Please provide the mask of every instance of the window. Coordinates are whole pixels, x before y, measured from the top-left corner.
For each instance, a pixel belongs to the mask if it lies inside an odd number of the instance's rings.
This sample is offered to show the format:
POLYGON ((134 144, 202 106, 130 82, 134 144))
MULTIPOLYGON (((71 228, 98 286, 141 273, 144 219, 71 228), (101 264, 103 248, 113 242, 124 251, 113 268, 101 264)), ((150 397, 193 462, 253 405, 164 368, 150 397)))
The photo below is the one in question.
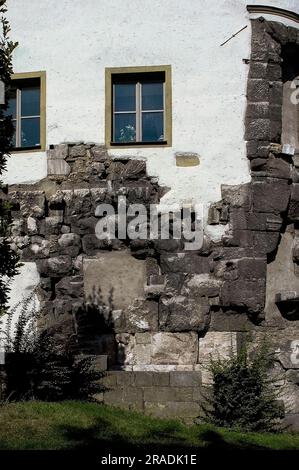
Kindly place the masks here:
POLYGON ((45 150, 45 72, 36 72, 38 73, 16 74, 12 75, 12 83, 9 92, 7 115, 11 115, 12 117, 15 129, 13 144, 15 150, 45 150))
POLYGON ((170 66, 161 67, 144 67, 113 69, 106 69, 106 146, 154 145, 171 146, 171 73, 170 66))

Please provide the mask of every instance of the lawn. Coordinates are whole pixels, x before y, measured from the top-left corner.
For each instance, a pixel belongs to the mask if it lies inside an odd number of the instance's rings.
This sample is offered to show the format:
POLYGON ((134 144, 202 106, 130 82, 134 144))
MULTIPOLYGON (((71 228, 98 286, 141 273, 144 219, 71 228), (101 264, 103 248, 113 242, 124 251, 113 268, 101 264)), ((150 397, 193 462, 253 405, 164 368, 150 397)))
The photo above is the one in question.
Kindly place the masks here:
POLYGON ((0 405, 0 450, 48 450, 52 449, 67 450, 98 449, 123 445, 129 448, 144 449, 182 448, 229 449, 261 449, 290 450, 299 449, 299 434, 284 433, 280 434, 264 434, 235 432, 206 425, 196 425, 188 427, 175 420, 161 420, 148 417, 138 413, 93 403, 73 402, 52 403, 40 402, 24 402, 0 405))

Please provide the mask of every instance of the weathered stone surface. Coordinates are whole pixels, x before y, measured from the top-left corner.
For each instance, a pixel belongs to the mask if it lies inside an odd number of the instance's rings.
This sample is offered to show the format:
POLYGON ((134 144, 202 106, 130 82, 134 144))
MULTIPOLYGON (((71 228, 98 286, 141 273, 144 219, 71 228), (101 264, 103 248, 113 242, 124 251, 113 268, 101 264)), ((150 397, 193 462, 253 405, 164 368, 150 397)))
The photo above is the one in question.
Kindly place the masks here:
POLYGON ((222 310, 216 311, 211 313, 211 320, 209 328, 209 331, 230 332, 247 332, 253 329, 254 325, 249 319, 247 315, 243 312, 240 312, 229 309, 227 310, 222 310))
POLYGON ((243 185, 234 186, 228 185, 222 185, 221 190, 223 201, 228 204, 232 207, 237 207, 241 208, 246 211, 250 209, 251 205, 251 189, 249 184, 245 184, 243 185))
POLYGON ((288 413, 283 420, 283 425, 286 429, 291 430, 294 432, 299 432, 299 413, 294 413, 292 414, 288 413))
POLYGON ((57 145, 51 145, 49 150, 47 152, 47 158, 50 159, 61 159, 63 160, 67 158, 69 150, 69 148, 67 144, 61 144, 57 145))
POLYGON ((262 232, 252 232, 253 234, 253 242, 257 253, 259 254, 263 254, 267 253, 268 254, 274 252, 277 248, 279 243, 280 237, 280 233, 274 232, 264 232, 260 231, 262 232))
POLYGON ((169 372, 153 372, 153 386, 168 386, 170 383, 170 377, 169 372))
POLYGON ((294 221, 298 221, 299 219, 299 183, 297 183, 292 185, 291 192, 290 205, 288 215, 290 219, 294 221))
POLYGON ((53 175, 58 176, 67 176, 69 175, 71 171, 71 167, 70 166, 65 160, 57 158, 54 159, 48 159, 47 162, 47 172, 49 176, 53 175))
POLYGON ((46 236, 53 235, 51 234, 57 235, 60 233, 60 229, 62 224, 62 218, 59 216, 53 216, 51 217, 46 217, 42 222, 40 225, 39 229, 39 233, 46 236))
POLYGON ((252 185, 253 201, 253 206, 255 211, 260 212, 270 212, 279 213, 285 211, 287 208, 290 196, 290 189, 287 180, 278 180, 267 178, 259 180, 260 181, 255 180, 252 185))
POLYGON ((79 254, 81 246, 81 240, 79 236, 79 235, 72 233, 65 233, 58 239, 58 243, 60 247, 63 254, 66 254, 75 257, 79 254))
POLYGON ((86 155, 86 149, 85 145, 74 145, 76 146, 71 146, 69 150, 69 156, 70 158, 83 157, 86 155))
POLYGON ((258 176, 263 177, 261 176, 270 177, 285 179, 290 180, 290 164, 279 158, 258 159, 258 158, 251 161, 251 168, 254 172, 258 172, 258 176))
POLYGON ((43 191, 22 191, 21 195, 19 192, 9 194, 11 198, 16 201, 20 201, 20 210, 24 218, 30 216, 40 218, 45 215, 45 196, 43 191))
POLYGON ((286 379, 290 382, 299 385, 299 370, 297 369, 298 370, 288 369, 286 373, 286 379))
POLYGON ((55 287, 55 291, 57 296, 60 297, 65 297, 78 298, 82 297, 83 291, 83 280, 81 276, 72 276, 70 277, 65 277, 58 282, 55 287))
POLYGON ((179 387, 200 387, 201 383, 201 372, 197 371, 190 372, 188 371, 172 371, 168 374, 170 374, 170 386, 179 387))
POLYGON ((22 255, 22 259, 25 260, 33 259, 46 258, 50 255, 50 242, 41 237, 37 236, 31 238, 31 245, 24 249, 23 248, 22 255))
POLYGON ((224 358, 229 358, 231 354, 236 352, 237 348, 237 334, 233 332, 216 332, 208 331, 204 337, 199 339, 199 345, 198 364, 204 365, 209 363, 211 359, 224 358))
POLYGON ((136 332, 153 331, 158 331, 158 306, 157 302, 150 301, 146 301, 138 299, 133 302, 124 312, 125 330, 130 333, 136 332))
POLYGON ((263 140, 270 139, 271 133, 271 123, 270 119, 264 119, 260 118, 260 119, 247 118, 246 122, 246 126, 245 139, 248 140, 263 140))
POLYGON ((103 240, 99 239, 95 234, 87 234, 83 236, 82 241, 82 246, 83 252, 87 255, 91 256, 95 255, 100 251, 98 250, 108 249, 111 244, 107 239, 103 240))
POLYGON ((72 266, 71 257, 64 255, 53 257, 48 259, 42 260, 37 261, 38 268, 40 273, 45 274, 48 276, 59 277, 63 275, 67 275, 70 271, 72 266))
POLYGON ((86 298, 90 298, 96 301, 100 293, 102 300, 106 305, 112 305, 114 309, 124 309, 131 305, 136 298, 144 298, 144 285, 146 281, 146 268, 144 260, 137 260, 126 252, 109 252, 98 254, 97 259, 85 259, 83 264, 84 278, 84 288, 86 298))
POLYGON ((240 280, 229 281, 225 282, 221 290, 220 299, 220 304, 223 306, 230 306, 247 308, 249 313, 258 313, 262 312, 265 304, 266 284, 265 279, 250 280, 246 279, 245 280, 240 280))
POLYGON ((195 254, 177 253, 179 254, 166 255, 162 255, 160 260, 160 264, 162 273, 169 273, 167 272, 178 273, 180 272, 185 273, 190 273, 197 274, 206 273, 210 272, 210 268, 209 259, 195 254))
MULTIPOLYGON (((74 233, 81 235, 90 234, 94 235, 95 233, 95 228, 98 220, 94 217, 82 217, 78 215, 74 215, 70 216, 71 227, 71 231, 74 233)), ((76 213, 80 213, 80 209, 76 211, 78 212, 76 213)))
POLYGON ((198 339, 196 333, 167 333, 161 332, 153 335, 152 340, 152 364, 192 364, 196 363, 198 351, 198 339))
POLYGON ((108 153, 106 147, 102 146, 96 146, 98 145, 94 146, 90 149, 91 155, 94 161, 99 162, 104 162, 109 159, 108 153))
POLYGON ((193 275, 187 275, 184 280, 184 283, 181 290, 182 294, 187 296, 190 295, 196 297, 215 297, 219 295, 221 284, 221 280, 215 279, 212 275, 208 274, 195 274, 193 275))
POLYGON ((176 296, 168 297, 163 297, 160 299, 159 310, 159 326, 161 331, 171 331, 175 332, 180 331, 202 331, 208 326, 208 317, 210 306, 207 297, 187 297, 180 295, 176 296))
POLYGON ((53 302, 53 306, 55 315, 58 316, 59 316, 71 313, 72 311, 72 301, 69 299, 62 299, 56 298, 53 302))
POLYGON ((247 92, 247 99, 251 102, 267 102, 269 99, 269 85, 268 81, 258 78, 252 79, 254 78, 250 78, 248 81, 247 92))
POLYGON ((266 213, 255 212, 251 213, 247 213, 246 217, 247 225, 247 230, 258 231, 275 231, 279 232, 281 228, 283 220, 281 216, 276 214, 270 213, 266 213))

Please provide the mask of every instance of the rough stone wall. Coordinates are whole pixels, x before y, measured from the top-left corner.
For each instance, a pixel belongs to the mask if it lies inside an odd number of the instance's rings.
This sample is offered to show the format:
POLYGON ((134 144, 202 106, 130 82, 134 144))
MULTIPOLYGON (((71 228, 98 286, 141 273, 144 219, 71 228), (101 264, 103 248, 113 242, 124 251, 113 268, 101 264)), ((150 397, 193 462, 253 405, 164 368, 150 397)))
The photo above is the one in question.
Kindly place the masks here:
POLYGON ((191 423, 195 419, 201 414, 201 409, 199 403, 202 396, 206 391, 202 384, 200 372, 187 372, 181 371, 159 372, 147 371, 134 372, 110 371, 103 381, 107 391, 95 397, 100 401, 106 404, 113 405, 128 409, 141 411, 162 418, 180 418, 187 423, 191 423))
MULTIPOLYGON (((68 338, 72 346, 82 352, 108 355, 109 368, 125 369, 130 382, 138 371, 149 372, 150 382, 156 373, 183 372, 202 372, 201 384, 211 383, 204 368, 211 354, 227 355, 231 348, 236 350, 244 332, 251 331, 254 342, 264 335, 271 336, 276 354, 275 368, 283 373, 284 400, 290 421, 298 419, 299 409, 298 384, 299 355, 298 289, 271 291, 267 285, 267 268, 275 259, 282 233, 286 232, 294 239, 290 265, 298 276, 299 173, 297 156, 284 155, 281 144, 283 92, 282 54, 284 44, 299 43, 299 35, 296 29, 259 19, 252 21, 253 35, 247 96, 246 135, 248 156, 253 181, 241 186, 222 186, 222 200, 210 207, 208 224, 230 227, 220 242, 212 242, 205 233, 203 248, 196 251, 184 251, 181 240, 125 240, 101 241, 94 234, 98 219, 96 208, 99 203, 113 204, 117 209, 117 196, 126 195, 128 203, 157 204, 167 188, 160 188, 156 180, 147 175, 145 162, 127 159, 112 160, 103 147, 91 144, 76 143, 53 146, 48 153, 48 177, 36 185, 9 187, 8 197, 13 203, 14 225, 12 231, 12 242, 24 261, 35 261, 41 276, 39 295, 46 325, 59 332, 63 341, 68 338), (123 259, 132 257, 141 262, 126 273, 130 300, 127 305, 122 291, 127 289, 116 272, 123 259), (280 310, 279 319, 266 315, 266 291, 280 310), (117 291, 109 296, 109 285, 117 291)), ((142 409, 146 408, 145 390, 135 396, 142 409)), ((124 402, 128 392, 121 391, 121 398, 124 402)), ((185 405, 170 405, 174 410, 185 405)))

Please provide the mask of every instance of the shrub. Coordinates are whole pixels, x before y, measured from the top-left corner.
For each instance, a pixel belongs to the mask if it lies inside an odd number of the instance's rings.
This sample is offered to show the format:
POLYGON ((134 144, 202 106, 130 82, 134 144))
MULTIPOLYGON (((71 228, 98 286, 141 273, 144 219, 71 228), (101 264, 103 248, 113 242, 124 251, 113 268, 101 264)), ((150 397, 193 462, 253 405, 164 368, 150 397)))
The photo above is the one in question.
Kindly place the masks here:
POLYGON ((4 333, 4 340, 6 355, 6 363, 5 367, 6 375, 5 393, 6 398, 18 400, 23 399, 35 399, 49 401, 55 401, 69 399, 80 399, 86 400, 91 399, 94 394, 103 391, 98 381, 103 377, 103 373, 96 370, 93 356, 84 356, 76 355, 70 350, 63 347, 55 341, 55 337, 46 330, 42 330, 37 327, 39 319, 35 302, 35 291, 31 296, 19 303, 9 315, 4 333), (12 329, 12 315, 19 315, 16 324, 12 329))
MULTIPOLYGON (((9 235, 11 220, 10 205, 8 204, 4 189, 0 180, 0 315, 7 312, 8 299, 9 295, 9 280, 17 274, 20 266, 18 257, 15 251, 11 247, 9 239, 9 235)), ((10 79, 12 72, 12 54, 18 43, 12 42, 9 37, 10 33, 10 27, 9 23, 5 17, 6 11, 6 0, 0 0, 0 79, 5 85, 7 91, 10 84, 10 79)), ((12 142, 14 131, 12 116, 6 116, 7 106, 7 101, 5 105, 0 105, 0 176, 6 168, 6 161, 13 146, 12 142)))
POLYGON ((278 400, 280 393, 275 385, 277 378, 269 375, 273 360, 268 345, 264 342, 255 349, 253 358, 250 360, 246 344, 243 345, 239 353, 231 353, 230 357, 225 359, 221 358, 211 360, 208 369, 212 376, 213 382, 211 393, 209 397, 205 396, 203 408, 206 420, 218 426, 241 429, 248 431, 268 431, 278 429, 279 420, 282 416, 282 409, 278 400))

